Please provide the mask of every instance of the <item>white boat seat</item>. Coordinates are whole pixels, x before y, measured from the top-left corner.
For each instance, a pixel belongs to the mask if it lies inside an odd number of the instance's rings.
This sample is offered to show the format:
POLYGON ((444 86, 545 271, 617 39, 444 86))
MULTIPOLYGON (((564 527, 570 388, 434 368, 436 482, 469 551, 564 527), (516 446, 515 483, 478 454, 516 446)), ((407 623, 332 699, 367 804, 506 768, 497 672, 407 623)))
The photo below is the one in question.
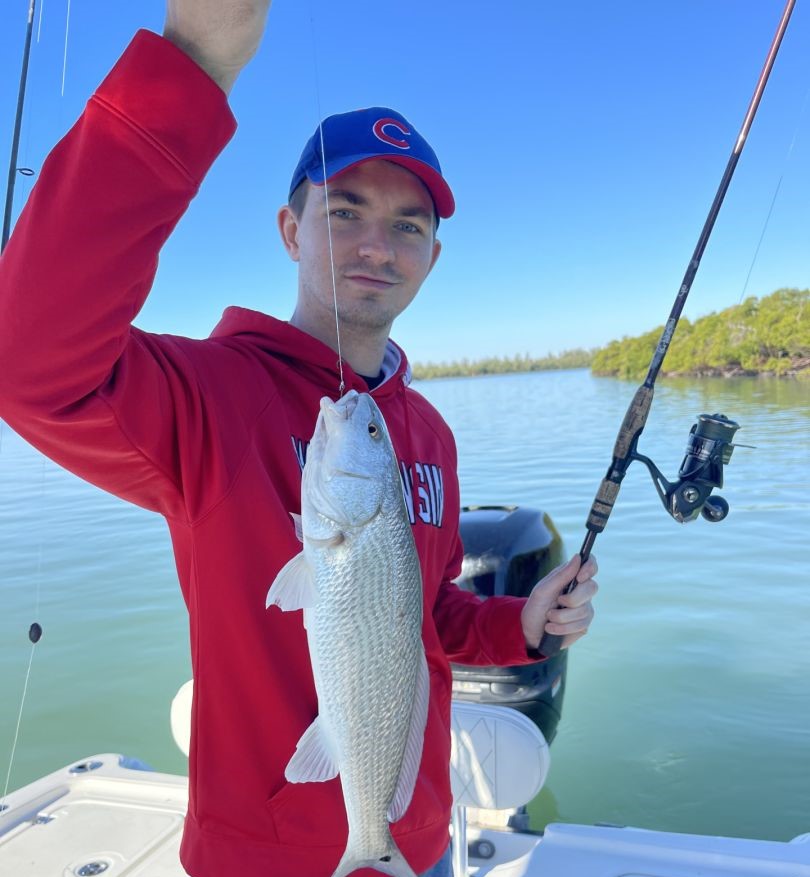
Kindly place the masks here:
POLYGON ((493 810, 511 809, 525 805, 535 797, 545 781, 550 764, 549 749, 541 731, 531 720, 518 711, 501 706, 454 701, 452 707, 452 721, 451 780, 455 805, 493 810))
POLYGON ((191 713, 193 690, 193 678, 182 685, 173 699, 170 708, 170 723, 172 734, 176 744, 184 755, 189 756, 191 725, 191 713))
POLYGON ((468 851, 466 827, 467 819, 466 809, 507 810, 526 805, 539 792, 546 778, 550 763, 548 746, 539 728, 523 714, 507 707, 455 701, 452 706, 451 780, 454 800, 452 823, 453 837, 453 870, 455 877, 467 877, 468 851))

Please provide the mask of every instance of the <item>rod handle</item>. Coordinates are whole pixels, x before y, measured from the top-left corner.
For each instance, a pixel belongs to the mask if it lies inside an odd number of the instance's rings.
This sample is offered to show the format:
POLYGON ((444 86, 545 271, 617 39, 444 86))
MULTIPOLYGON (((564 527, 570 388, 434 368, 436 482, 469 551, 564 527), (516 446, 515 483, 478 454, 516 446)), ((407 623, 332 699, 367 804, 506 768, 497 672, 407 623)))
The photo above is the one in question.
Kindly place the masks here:
POLYGON ((643 383, 636 391, 624 416, 613 450, 614 459, 623 461, 627 459, 646 423, 653 399, 654 387, 643 383))
POLYGON ((609 471, 602 481, 589 513, 586 523, 588 530, 599 533, 604 530, 618 495, 620 487, 620 481, 614 481, 610 479, 611 471, 609 471))

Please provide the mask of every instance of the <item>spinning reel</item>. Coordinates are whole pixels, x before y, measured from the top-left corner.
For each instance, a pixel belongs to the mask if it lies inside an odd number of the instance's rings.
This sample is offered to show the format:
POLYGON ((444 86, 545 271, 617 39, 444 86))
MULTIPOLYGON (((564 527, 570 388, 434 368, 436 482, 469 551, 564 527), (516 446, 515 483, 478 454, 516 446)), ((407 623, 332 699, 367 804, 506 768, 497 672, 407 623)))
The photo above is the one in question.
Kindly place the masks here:
POLYGON ((720 522, 728 515, 729 507, 728 502, 719 495, 711 496, 714 487, 723 487, 723 466, 729 463, 734 447, 731 441, 740 425, 721 414, 702 414, 692 427, 687 442, 686 453, 675 482, 668 481, 654 463, 647 457, 636 452, 635 447, 631 450, 630 459, 644 463, 650 473, 657 491, 667 512, 679 523, 689 522, 701 515, 709 522, 720 522))

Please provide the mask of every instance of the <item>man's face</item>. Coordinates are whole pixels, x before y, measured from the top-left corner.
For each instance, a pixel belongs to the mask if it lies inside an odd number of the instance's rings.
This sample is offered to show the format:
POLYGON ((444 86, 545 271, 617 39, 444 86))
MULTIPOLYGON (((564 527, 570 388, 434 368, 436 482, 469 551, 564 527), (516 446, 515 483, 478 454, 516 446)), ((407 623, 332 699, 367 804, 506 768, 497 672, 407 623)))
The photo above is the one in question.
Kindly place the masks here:
POLYGON ((341 326, 387 333, 393 321, 412 301, 439 255, 441 245, 435 238, 434 206, 428 191, 419 178, 403 167, 383 160, 371 160, 345 171, 325 187, 310 185, 304 209, 297 218, 287 206, 280 211, 279 222, 284 243, 291 258, 299 263, 299 304, 318 325, 335 327, 332 264, 341 326), (332 243, 331 260, 327 222, 327 194, 332 243))

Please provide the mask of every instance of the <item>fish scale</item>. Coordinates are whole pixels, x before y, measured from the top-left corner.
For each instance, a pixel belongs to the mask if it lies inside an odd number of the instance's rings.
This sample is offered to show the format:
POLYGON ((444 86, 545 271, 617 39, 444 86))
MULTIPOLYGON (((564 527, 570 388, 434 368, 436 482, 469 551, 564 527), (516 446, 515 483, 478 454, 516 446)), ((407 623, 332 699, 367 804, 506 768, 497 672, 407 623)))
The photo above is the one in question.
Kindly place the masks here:
POLYGON ((326 719, 335 732, 344 798, 351 829, 361 832, 355 839, 363 859, 373 856, 375 850, 386 849, 388 833, 387 813, 400 771, 393 772, 389 765, 402 763, 412 704, 400 694, 414 688, 417 666, 417 645, 421 643, 421 593, 397 576, 397 569, 408 569, 407 559, 392 551, 400 541, 387 525, 391 517, 384 511, 372 522, 334 551, 334 559, 315 567, 316 581, 325 583, 317 607, 307 611, 307 631, 319 698, 319 714, 326 719), (369 737, 374 746, 356 746, 357 737, 369 737), (402 604, 407 624, 397 619, 397 604, 402 604), (335 649, 335 642, 346 645, 335 649), (369 673, 369 667, 380 672, 369 673))

